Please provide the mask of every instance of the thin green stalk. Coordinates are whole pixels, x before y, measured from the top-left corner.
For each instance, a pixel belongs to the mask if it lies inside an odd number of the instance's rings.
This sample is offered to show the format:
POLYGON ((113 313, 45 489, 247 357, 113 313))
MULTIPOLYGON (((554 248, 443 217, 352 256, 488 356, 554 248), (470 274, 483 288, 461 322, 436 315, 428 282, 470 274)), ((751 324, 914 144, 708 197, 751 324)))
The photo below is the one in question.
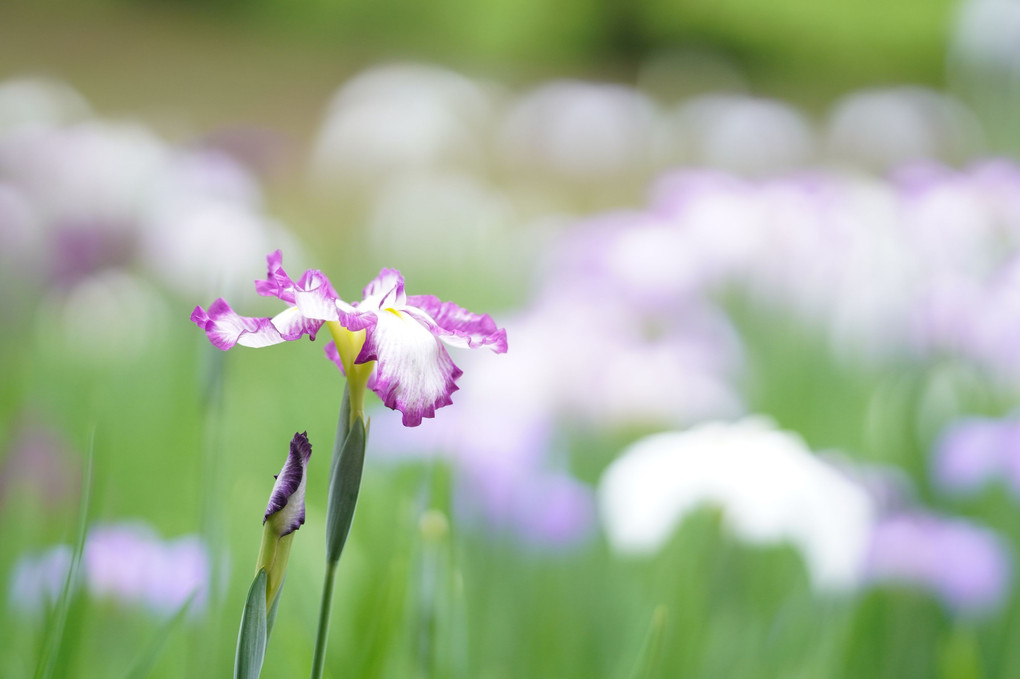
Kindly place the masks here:
POLYGON ((666 607, 660 604, 653 612, 651 624, 636 665, 630 675, 631 679, 650 679, 658 675, 658 666, 661 659, 662 642, 666 619, 666 607))
POLYGON ((94 461, 95 429, 90 434, 89 447, 83 470, 77 531, 72 559, 55 612, 54 618, 48 630, 35 674, 35 679, 49 679, 53 674, 61 648, 62 639, 82 559, 87 533, 88 516, 94 461))
POLYGON ((311 679, 320 679, 323 672, 330 620, 333 588, 337 562, 327 562, 323 588, 318 627, 311 675, 311 679))
POLYGON ((363 413, 357 410, 352 402, 350 385, 348 381, 338 418, 337 435, 331 465, 327 503, 326 532, 326 572, 319 617, 319 625, 313 662, 312 679, 319 679, 322 675, 332 603, 333 583, 335 572, 351 527, 359 493, 365 454, 366 422, 363 413))

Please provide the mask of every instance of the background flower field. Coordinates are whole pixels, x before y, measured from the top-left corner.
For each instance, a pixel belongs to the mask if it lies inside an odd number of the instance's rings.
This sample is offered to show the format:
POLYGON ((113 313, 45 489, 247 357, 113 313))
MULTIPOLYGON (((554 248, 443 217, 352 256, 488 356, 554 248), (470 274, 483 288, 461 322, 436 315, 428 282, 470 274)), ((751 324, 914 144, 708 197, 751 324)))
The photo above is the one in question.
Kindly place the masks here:
POLYGON ((305 525, 294 536, 287 579, 262 676, 304 676, 310 667, 322 574, 329 457, 345 380, 323 354, 325 341, 219 352, 187 318, 222 294, 240 314, 267 317, 280 309, 254 293, 268 254, 281 248, 292 272, 321 268, 346 300, 385 266, 402 270, 409 294, 431 294, 493 317, 507 332, 507 355, 450 350, 463 372, 451 404, 412 428, 370 394, 371 434, 359 507, 338 573, 326 677, 1013 677, 1020 673, 1020 591, 1015 580, 1020 533, 1020 162, 1020 4, 1014 0, 920 3, 808 2, 652 3, 421 3, 137 2, 12 2, 0 10, 0 341, 0 677, 223 676, 229 674, 267 497, 294 432, 309 433, 305 525))

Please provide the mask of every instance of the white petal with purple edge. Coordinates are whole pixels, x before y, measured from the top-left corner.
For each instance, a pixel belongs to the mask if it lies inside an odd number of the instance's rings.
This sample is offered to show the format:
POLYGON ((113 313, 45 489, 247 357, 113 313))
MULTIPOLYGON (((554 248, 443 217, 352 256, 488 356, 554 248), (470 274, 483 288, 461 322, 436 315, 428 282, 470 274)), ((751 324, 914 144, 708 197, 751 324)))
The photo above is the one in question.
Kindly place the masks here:
POLYGON ((389 307, 404 307, 406 297, 404 289, 404 280, 402 275, 399 271, 392 269, 383 269, 378 276, 369 283, 363 290, 364 299, 358 306, 364 309, 381 309, 389 307))
POLYGON ((433 331, 440 335, 444 341, 451 346, 466 348, 488 347, 496 353, 505 353, 507 349, 506 331, 497 327, 492 318, 487 314, 475 314, 452 302, 443 302, 433 295, 413 295, 407 297, 407 305, 412 314, 417 309, 427 314, 429 320, 421 319, 430 325, 435 324, 433 331))
POLYGON ((326 321, 338 321, 337 304, 338 298, 326 276, 318 271, 310 270, 305 272, 295 291, 295 302, 302 315, 308 318, 326 321))
POLYGON ((238 344, 250 347, 259 348, 287 341, 274 326, 270 318, 243 317, 232 310, 225 300, 218 298, 206 311, 197 306, 191 316, 191 320, 204 330, 211 343, 222 350, 227 350, 238 344))
POLYGON ((404 426, 417 426, 423 417, 433 417, 437 408, 451 403, 451 395, 457 388, 455 382, 461 373, 437 338, 428 328, 406 313, 386 310, 378 314, 376 326, 369 336, 363 355, 373 357, 378 363, 368 386, 377 393, 387 407, 402 411, 404 426))
POLYGON ((317 332, 322 325, 323 321, 304 317, 297 307, 290 307, 271 319, 272 324, 286 340, 295 340, 306 334, 314 341, 317 332))

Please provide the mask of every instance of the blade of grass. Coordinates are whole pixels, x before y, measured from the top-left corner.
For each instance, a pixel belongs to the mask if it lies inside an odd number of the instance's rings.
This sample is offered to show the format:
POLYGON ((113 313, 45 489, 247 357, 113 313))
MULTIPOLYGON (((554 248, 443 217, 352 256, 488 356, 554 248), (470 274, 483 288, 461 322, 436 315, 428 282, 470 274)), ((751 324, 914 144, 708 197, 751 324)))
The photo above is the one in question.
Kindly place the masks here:
POLYGON ((94 456, 95 430, 90 433, 89 444, 83 469, 77 528, 72 559, 51 623, 48 627, 40 658, 34 675, 35 679, 49 679, 52 675, 60 653, 61 645, 70 605, 81 564, 87 532, 88 512, 92 482, 94 456))
POLYGON ((645 639, 638 661, 630 675, 631 679, 649 679, 656 676, 656 671, 660 660, 662 641, 666 618, 666 607, 660 604, 653 612, 650 627, 645 639))
POLYGON ((149 675, 171 635, 184 619, 197 594, 193 593, 180 608, 157 632, 144 652, 140 655, 126 675, 126 679, 143 679, 149 675))

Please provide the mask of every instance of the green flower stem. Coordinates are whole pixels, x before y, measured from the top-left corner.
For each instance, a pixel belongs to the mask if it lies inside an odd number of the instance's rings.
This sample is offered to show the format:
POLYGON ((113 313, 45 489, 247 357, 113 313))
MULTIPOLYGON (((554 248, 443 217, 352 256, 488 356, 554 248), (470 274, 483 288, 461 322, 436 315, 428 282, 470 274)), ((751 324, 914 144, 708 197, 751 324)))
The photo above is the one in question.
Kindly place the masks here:
POLYGON ((323 672, 330 620, 333 588, 337 562, 327 562, 323 587, 317 634, 311 675, 312 679, 321 679, 323 672))
POLYGON ((320 679, 323 672, 332 602, 333 584, 336 568, 351 527, 359 493, 365 454, 366 422, 350 393, 364 387, 356 378, 348 380, 338 420, 337 436, 332 459, 329 483, 326 524, 326 568, 311 679, 320 679))

